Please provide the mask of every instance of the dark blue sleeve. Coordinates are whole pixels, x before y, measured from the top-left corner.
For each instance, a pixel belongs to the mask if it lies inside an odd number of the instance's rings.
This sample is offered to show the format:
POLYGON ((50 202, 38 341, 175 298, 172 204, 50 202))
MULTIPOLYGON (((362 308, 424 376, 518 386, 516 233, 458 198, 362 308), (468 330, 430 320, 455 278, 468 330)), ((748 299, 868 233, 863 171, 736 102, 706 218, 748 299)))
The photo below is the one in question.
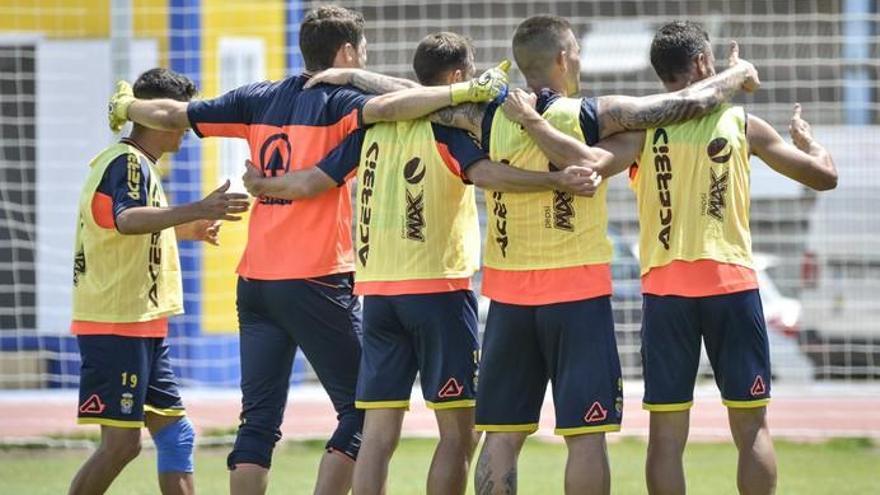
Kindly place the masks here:
POLYGON ((130 208, 147 206, 148 193, 147 188, 149 167, 140 163, 137 156, 133 154, 124 154, 118 156, 107 168, 96 191, 112 198, 114 220, 124 211, 130 208))
POLYGON ((490 151, 490 145, 491 129, 495 114, 502 102, 494 100, 486 107, 481 124, 481 146, 488 154, 490 151))
POLYGON ((362 129, 363 125, 362 111, 364 106, 375 95, 368 95, 353 87, 349 86, 345 86, 337 88, 327 102, 327 111, 331 121, 335 122, 347 116, 353 112, 357 112, 357 127, 362 129))
POLYGON ((582 99, 580 114, 580 123, 581 129, 584 135, 586 144, 591 146, 595 144, 599 141, 599 131, 597 105, 597 99, 594 97, 582 99))
POLYGON ((187 108, 187 113, 190 125, 196 135, 200 137, 245 137, 246 126, 253 122, 254 108, 260 98, 273 83, 267 82, 261 82, 239 87, 213 99, 190 102, 187 108))
POLYGON ((487 154, 477 143, 475 138, 470 134, 464 130, 442 126, 437 124, 432 124, 434 135, 442 156, 449 166, 455 170, 459 176, 466 180, 465 171, 477 162, 488 158, 487 154))
POLYGON ((340 186, 344 184, 346 179, 358 166, 364 141, 366 131, 362 129, 352 133, 315 166, 321 170, 334 180, 340 186))

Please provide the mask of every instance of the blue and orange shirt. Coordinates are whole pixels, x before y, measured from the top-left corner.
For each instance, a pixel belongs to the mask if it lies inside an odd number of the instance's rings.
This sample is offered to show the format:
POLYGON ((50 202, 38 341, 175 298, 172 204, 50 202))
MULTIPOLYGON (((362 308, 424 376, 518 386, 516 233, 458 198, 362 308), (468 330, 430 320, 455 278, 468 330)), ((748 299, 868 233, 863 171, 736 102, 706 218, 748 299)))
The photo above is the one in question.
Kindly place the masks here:
MULTIPOLYGON (((562 191, 552 191, 529 193, 493 193, 487 196, 488 226, 484 260, 482 293, 493 301, 521 305, 543 305, 585 299, 611 294, 611 246, 608 236, 604 184, 593 198, 578 197, 562 191)), ((491 159, 532 171, 547 171, 555 168, 522 127, 509 119, 492 103, 485 112, 482 128, 483 148, 489 152, 491 159)), ((538 93, 537 109, 555 128, 591 146, 599 140, 596 98, 568 98, 546 89, 538 93)))
MULTIPOLYGON (((150 167, 145 164, 140 163, 140 175, 129 174, 128 167, 131 155, 123 154, 114 159, 107 168, 95 193, 92 204, 92 213, 96 223, 103 228, 116 229, 116 219, 122 212, 133 207, 142 207, 147 206, 147 185, 151 177, 150 167), (131 194, 132 187, 137 190, 138 194, 131 194)), ((133 141, 129 139, 122 139, 121 142, 134 146, 140 150, 142 154, 155 163, 156 159, 141 148, 133 141)))
MULTIPOLYGON (((231 137, 244 139, 248 142, 252 162, 267 176, 284 175, 287 171, 313 167, 352 132, 362 127, 361 110, 370 97, 349 86, 320 85, 308 90, 302 89, 309 76, 301 75, 274 82, 264 82, 243 86, 212 100, 191 102, 188 107, 188 115, 192 129, 200 137, 231 137)), ((354 259, 351 236, 351 187, 347 184, 313 198, 295 201, 266 197, 259 198, 252 208, 249 223, 248 241, 237 271, 243 277, 266 280, 298 279, 354 271, 354 259)))
POLYGON ((438 293, 469 289, 471 276, 479 267, 479 227, 473 186, 467 182, 465 170, 487 157, 470 135, 463 131, 434 124, 425 119, 383 123, 354 134, 317 166, 341 185, 357 169, 358 176, 355 293, 363 295, 392 295, 438 293))

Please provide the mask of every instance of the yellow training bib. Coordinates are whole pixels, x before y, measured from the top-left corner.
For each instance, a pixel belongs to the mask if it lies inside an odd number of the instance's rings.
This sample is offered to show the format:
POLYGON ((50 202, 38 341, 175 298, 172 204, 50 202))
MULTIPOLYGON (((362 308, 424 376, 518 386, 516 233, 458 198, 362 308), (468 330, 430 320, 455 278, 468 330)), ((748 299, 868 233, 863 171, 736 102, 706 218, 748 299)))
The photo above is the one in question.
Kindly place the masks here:
POLYGON ((752 267, 749 221, 750 197, 750 176, 749 149, 745 130, 746 116, 743 108, 725 105, 709 115, 679 124, 648 130, 637 173, 631 184, 636 194, 640 221, 640 255, 642 276, 653 268, 663 266, 675 260, 691 261, 706 259, 752 267))
POLYGON ((439 150, 430 122, 426 120, 376 124, 366 132, 358 169, 356 275, 356 282, 468 278, 479 268, 479 227, 473 186, 464 184, 461 178, 447 166, 439 150))
MULTIPOLYGON (((593 198, 582 197, 559 191, 528 193, 513 193, 487 192, 488 229, 486 242, 485 265, 492 268, 507 270, 536 270, 560 268, 592 264, 611 263, 612 248, 607 234, 606 187, 603 183, 593 198)), ((526 170, 546 172, 551 167, 548 159, 520 125, 508 119, 500 110, 493 117, 490 134, 490 159, 526 170)), ((580 124, 581 99, 560 97, 547 108, 543 115, 555 128, 583 142, 584 136, 580 124)))
POLYGON ((138 194, 142 162, 151 168, 147 186, 149 206, 164 207, 168 205, 155 165, 134 146, 118 143, 107 148, 90 162, 90 170, 79 200, 79 220, 76 233, 74 267, 73 320, 119 323, 148 321, 183 312, 182 284, 176 238, 173 228, 150 234, 136 235, 122 235, 114 229, 103 228, 96 224, 92 212, 92 200, 107 168, 120 155, 129 154, 128 171, 133 194, 138 194))

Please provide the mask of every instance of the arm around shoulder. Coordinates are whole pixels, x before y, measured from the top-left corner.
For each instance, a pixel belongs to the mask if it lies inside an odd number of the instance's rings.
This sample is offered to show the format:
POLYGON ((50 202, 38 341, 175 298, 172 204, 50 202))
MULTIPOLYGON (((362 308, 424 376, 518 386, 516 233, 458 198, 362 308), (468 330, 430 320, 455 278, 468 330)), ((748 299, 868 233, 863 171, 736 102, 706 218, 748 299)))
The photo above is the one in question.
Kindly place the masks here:
POLYGON ((630 165, 638 161, 641 151, 644 146, 645 137, 646 135, 644 131, 633 131, 616 134, 602 140, 595 145, 595 148, 606 152, 600 164, 596 167, 596 171, 605 178, 611 177, 628 169, 630 165))
POLYGON ((472 103, 467 103, 440 109, 427 117, 435 123, 468 131, 478 139, 482 138, 482 123, 487 106, 486 104, 472 103))
POLYGON ((188 103, 170 99, 155 99, 147 100, 137 99, 132 102, 128 108, 127 117, 131 121, 152 129, 168 131, 185 130, 191 127, 187 112, 188 103))
POLYGON ((311 167, 306 169, 293 171, 279 177, 264 177, 257 167, 248 160, 245 174, 242 178, 244 184, 249 193, 256 197, 263 196, 281 199, 298 200, 313 197, 337 186, 336 181, 318 167, 311 167))
POLYGON ((675 92, 656 94, 643 97, 615 96, 598 97, 597 108, 600 133, 600 139, 626 130, 640 130, 674 124, 704 115, 732 98, 737 91, 753 92, 761 85, 756 68, 752 64, 739 58, 739 49, 736 42, 731 42, 728 58, 728 69, 675 92))
POLYGON ((603 180, 589 168, 572 166, 563 171, 541 172, 524 170, 505 164, 483 159, 472 165, 465 171, 465 175, 474 185, 483 189, 501 192, 520 193, 537 192, 551 190, 559 190, 580 196, 592 197, 603 180))

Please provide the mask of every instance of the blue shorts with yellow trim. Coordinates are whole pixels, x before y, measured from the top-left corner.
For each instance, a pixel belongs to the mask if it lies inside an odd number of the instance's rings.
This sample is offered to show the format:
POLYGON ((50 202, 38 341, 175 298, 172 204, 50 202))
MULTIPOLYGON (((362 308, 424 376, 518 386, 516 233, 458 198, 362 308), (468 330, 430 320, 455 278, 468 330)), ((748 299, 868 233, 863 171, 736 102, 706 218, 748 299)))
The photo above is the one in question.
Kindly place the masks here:
POLYGON ((701 339, 705 346, 724 404, 733 408, 752 408, 766 405, 770 397, 770 363, 767 333, 758 289, 728 294, 702 297, 660 296, 645 294, 643 301, 642 346, 641 350, 645 383, 643 408, 654 411, 676 411, 689 409, 693 401, 693 391, 700 361, 701 339))
POLYGON ((616 343, 610 298, 606 296, 577 301, 537 306, 510 305, 493 301, 490 306, 483 345, 476 413, 476 430, 491 432, 532 432, 537 430, 548 379, 551 383, 556 415, 556 434, 573 435, 620 430, 623 403, 621 369, 616 343))
POLYGON ((388 296, 365 296, 363 306, 363 348, 357 388, 357 407, 363 409, 408 407, 413 383, 418 371, 424 398, 430 408, 445 409, 475 406, 475 379, 479 355, 477 331, 477 302, 472 290, 461 290, 453 292, 388 296))
POLYGON ((135 428, 144 427, 144 412, 168 416, 183 416, 185 412, 178 388, 177 380, 171 366, 168 346, 164 338, 129 337, 114 335, 79 335, 77 339, 82 360, 79 392, 78 423, 135 428))

